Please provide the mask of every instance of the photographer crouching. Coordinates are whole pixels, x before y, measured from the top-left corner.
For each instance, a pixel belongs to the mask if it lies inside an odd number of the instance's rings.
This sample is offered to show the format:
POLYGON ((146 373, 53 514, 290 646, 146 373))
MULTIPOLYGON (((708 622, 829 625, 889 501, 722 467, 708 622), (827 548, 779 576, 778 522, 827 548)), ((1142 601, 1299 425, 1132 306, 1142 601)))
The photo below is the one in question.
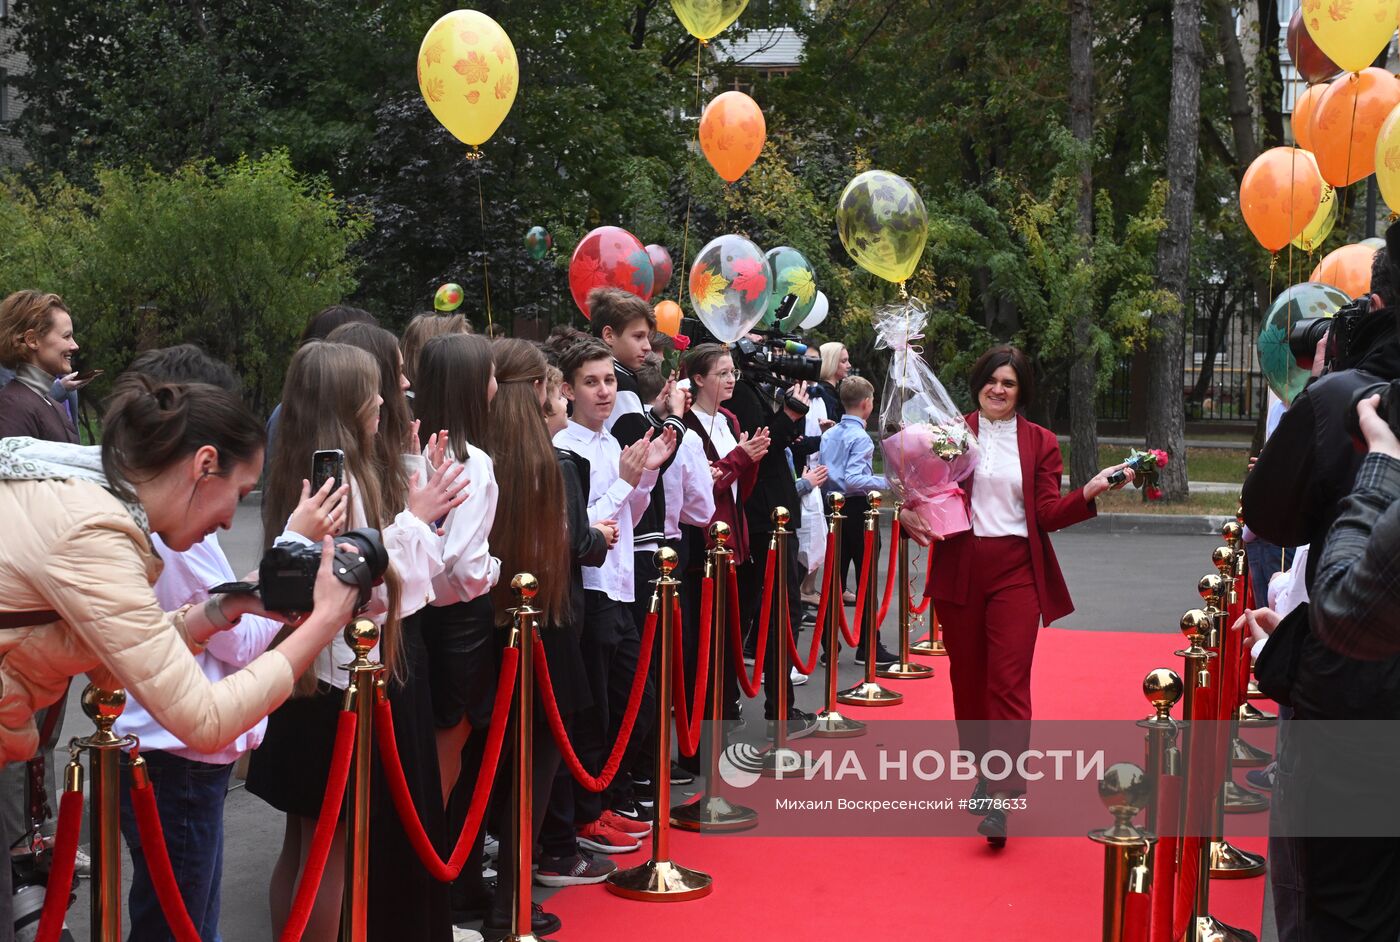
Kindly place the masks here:
MULTIPOLYGON (((1337 552, 1310 552, 1304 576, 1311 603, 1300 606, 1277 626, 1256 667, 1261 689, 1292 710, 1292 720, 1282 726, 1271 822, 1270 866, 1280 940, 1382 939, 1392 942, 1400 932, 1400 840, 1380 820, 1393 817, 1393 790, 1400 772, 1374 735, 1377 724, 1364 721, 1400 719, 1400 658, 1365 661, 1329 648, 1308 625, 1321 623, 1337 607, 1321 574, 1338 566, 1337 552)), ((1400 353, 1395 306, 1400 300, 1400 227, 1392 226, 1373 263, 1370 295, 1341 310, 1323 332, 1321 323, 1303 321, 1295 330, 1295 338, 1311 332, 1317 354, 1313 380, 1292 402, 1243 485, 1242 504, 1246 524, 1264 539, 1282 546, 1322 545, 1347 506, 1355 484, 1365 487, 1370 475, 1357 480, 1363 465, 1347 427, 1359 391, 1400 378, 1400 353)), ((1378 608, 1372 618, 1390 617, 1378 608)))
MULTIPOLYGON (((230 391, 201 384, 160 384, 133 373, 117 382, 104 422, 101 448, 17 438, 0 439, 0 517, 6 521, 6 538, 0 542, 0 580, 6 587, 0 611, 0 765, 30 758, 39 746, 33 713, 63 696, 71 678, 84 673, 101 688, 128 688, 158 723, 193 749, 214 752, 250 728, 291 694, 294 681, 349 621, 362 590, 332 573, 333 541, 324 539, 311 595, 312 612, 279 646, 215 683, 205 676, 195 658, 216 633, 230 628, 245 614, 284 620, 250 592, 211 596, 208 602, 169 613, 161 610, 151 586, 162 568, 149 538, 156 533, 172 551, 183 552, 217 530, 230 527, 238 501, 252 490, 262 470, 264 427, 230 391)), ((0 942, 13 938, 11 868, 0 865, 0 942)))

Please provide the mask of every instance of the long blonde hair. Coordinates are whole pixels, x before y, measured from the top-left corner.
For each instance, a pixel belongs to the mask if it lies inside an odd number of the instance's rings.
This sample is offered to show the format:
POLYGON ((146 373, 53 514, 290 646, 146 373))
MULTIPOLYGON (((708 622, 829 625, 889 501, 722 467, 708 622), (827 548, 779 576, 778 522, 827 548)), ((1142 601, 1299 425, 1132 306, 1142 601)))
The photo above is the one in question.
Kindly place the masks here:
MULTIPOLYGON (((348 519, 347 526, 385 528, 401 508, 388 507, 374 457, 374 441, 364 430, 380 384, 379 370, 368 352, 346 344, 313 341, 300 348, 293 356, 284 383, 281 416, 265 480, 263 498, 264 547, 270 547, 299 502, 303 479, 309 478, 315 450, 339 449, 345 452, 346 474, 362 507, 364 520, 348 519)), ((391 563, 384 576, 388 591, 388 613, 381 634, 381 656, 392 674, 398 670, 400 645, 399 618, 400 580, 391 563)), ((303 695, 315 689, 316 676, 309 670, 298 680, 296 692, 303 695)), ((290 631, 283 629, 277 637, 278 642, 290 631)))

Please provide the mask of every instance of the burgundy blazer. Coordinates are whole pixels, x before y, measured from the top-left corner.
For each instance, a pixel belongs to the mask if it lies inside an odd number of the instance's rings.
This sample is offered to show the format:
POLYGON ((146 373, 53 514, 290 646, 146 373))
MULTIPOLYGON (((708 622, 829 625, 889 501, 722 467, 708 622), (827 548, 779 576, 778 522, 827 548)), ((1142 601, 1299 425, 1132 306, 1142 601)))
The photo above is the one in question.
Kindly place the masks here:
MULTIPOLYGON (((1048 534, 1098 515, 1096 505, 1085 501, 1081 487, 1061 496, 1062 458, 1056 436, 1049 430, 1017 415, 1017 442, 1022 472, 1023 492, 1033 578, 1039 600, 1043 624, 1048 624, 1071 613, 1074 608, 1048 534)), ((964 602, 971 573, 973 533, 969 530, 940 543, 936 550, 937 558, 926 594, 938 600, 960 605, 964 602)), ((979 415, 976 410, 965 417, 973 433, 977 432, 979 415)), ((970 476, 962 485, 970 505, 973 481, 970 476)))
MULTIPOLYGON (((698 433, 707 459, 722 472, 713 482, 715 510, 712 522, 726 522, 731 528, 730 548, 735 552, 735 564, 747 562, 750 554, 749 537, 744 504, 754 489, 760 466, 742 449, 736 447, 721 460, 703 424, 693 411, 687 411, 683 419, 684 424, 698 433), (738 497, 737 502, 731 486, 738 482, 738 497)), ((718 413, 719 420, 727 422, 732 435, 737 439, 740 433, 736 415, 721 406, 718 413)), ((708 528, 703 528, 707 550, 712 545, 708 535, 708 528)))

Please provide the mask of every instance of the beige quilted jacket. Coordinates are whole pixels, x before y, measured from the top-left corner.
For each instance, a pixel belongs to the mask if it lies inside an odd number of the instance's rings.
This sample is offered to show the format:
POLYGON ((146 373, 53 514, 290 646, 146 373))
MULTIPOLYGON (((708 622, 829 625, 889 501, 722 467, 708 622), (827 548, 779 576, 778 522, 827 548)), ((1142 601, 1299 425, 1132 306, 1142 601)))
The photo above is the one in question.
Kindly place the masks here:
POLYGON ((30 757, 38 747, 34 711, 59 699, 70 677, 86 673, 98 685, 124 687, 146 706, 158 722, 198 752, 215 752, 281 703, 292 691, 293 673, 289 661, 275 650, 263 654, 245 669, 212 684, 194 660, 181 613, 163 613, 151 588, 162 566, 147 537, 121 503, 94 482, 72 480, 0 481, 0 612, 57 611, 60 621, 34 627, 0 630, 0 765, 30 757))

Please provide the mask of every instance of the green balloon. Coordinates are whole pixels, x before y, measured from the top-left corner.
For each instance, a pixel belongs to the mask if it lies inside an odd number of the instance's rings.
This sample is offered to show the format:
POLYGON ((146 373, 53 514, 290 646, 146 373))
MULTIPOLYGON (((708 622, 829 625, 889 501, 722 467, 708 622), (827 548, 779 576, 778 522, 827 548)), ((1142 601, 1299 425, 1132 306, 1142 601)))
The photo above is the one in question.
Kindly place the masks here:
POLYGON ((1280 294, 1265 316, 1257 346, 1263 376, 1270 389, 1287 404, 1300 392, 1310 376, 1309 372, 1299 367, 1293 357, 1288 344, 1289 332, 1300 320, 1332 316, 1351 299, 1338 288, 1318 282, 1304 282, 1290 287, 1280 294))
POLYGON ((524 243, 530 257, 536 260, 543 259, 552 247, 552 236, 541 226, 532 226, 525 235, 524 243))
POLYGON ((772 297, 762 322, 763 327, 770 327, 775 323, 779 306, 786 295, 794 293, 797 297, 797 303, 790 314, 779 327, 783 330, 789 330, 802 321, 810 313, 816 301, 817 289, 814 269, 805 257, 798 251, 788 246, 780 246, 768 251, 765 256, 773 276, 772 297))

